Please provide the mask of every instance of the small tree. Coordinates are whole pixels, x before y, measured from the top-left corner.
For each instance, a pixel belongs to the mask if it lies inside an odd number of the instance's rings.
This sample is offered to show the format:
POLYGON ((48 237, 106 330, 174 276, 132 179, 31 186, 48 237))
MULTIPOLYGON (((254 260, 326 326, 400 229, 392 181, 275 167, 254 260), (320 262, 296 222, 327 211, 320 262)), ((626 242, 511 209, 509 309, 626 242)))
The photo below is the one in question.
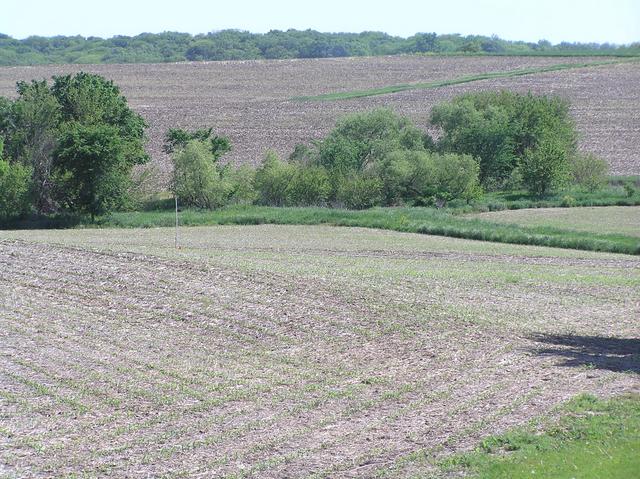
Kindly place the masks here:
POLYGON ((527 150, 525 153, 521 169, 522 173, 523 183, 529 192, 534 195, 541 196, 556 188, 566 185, 570 177, 570 167, 566 151, 563 147, 552 141, 548 141, 541 144, 538 148, 527 150))
POLYGON ((607 183, 607 179, 609 172, 609 167, 607 162, 593 154, 588 153, 586 154, 577 154, 572 157, 571 164, 572 175, 575 183, 588 191, 593 192, 602 189, 607 183))
POLYGON ((232 191, 232 185, 224 178, 216 164, 215 158, 207 142, 200 140, 190 140, 184 147, 175 151, 172 158, 174 167, 173 178, 173 188, 174 192, 183 204, 203 208, 216 208, 224 205, 232 191))
POLYGON ((11 164, 7 161, 2 159, 3 153, 3 140, 0 136, 0 218, 7 218, 13 216, 18 216, 28 211, 29 203, 29 195, 31 175, 31 168, 17 163, 11 164))

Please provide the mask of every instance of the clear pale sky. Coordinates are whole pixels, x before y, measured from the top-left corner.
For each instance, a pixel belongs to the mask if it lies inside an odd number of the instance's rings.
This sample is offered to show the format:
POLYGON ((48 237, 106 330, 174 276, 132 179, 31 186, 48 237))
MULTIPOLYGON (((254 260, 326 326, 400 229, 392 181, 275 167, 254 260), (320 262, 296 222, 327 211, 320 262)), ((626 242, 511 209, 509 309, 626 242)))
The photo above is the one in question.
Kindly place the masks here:
POLYGON ((388 0, 382 1, 316 0, 308 2, 303 0, 223 0, 175 0, 171 1, 155 0, 1 0, 0 5, 0 32, 19 38, 31 36, 75 35, 109 37, 116 35, 134 35, 144 32, 180 31, 195 34, 230 28, 235 28, 260 33, 275 29, 313 29, 325 32, 359 32, 367 30, 381 31, 405 37, 420 32, 496 35, 506 39, 532 41, 547 39, 554 43, 565 41, 625 43, 640 41, 640 0, 533 0, 529 1, 505 0, 388 0))

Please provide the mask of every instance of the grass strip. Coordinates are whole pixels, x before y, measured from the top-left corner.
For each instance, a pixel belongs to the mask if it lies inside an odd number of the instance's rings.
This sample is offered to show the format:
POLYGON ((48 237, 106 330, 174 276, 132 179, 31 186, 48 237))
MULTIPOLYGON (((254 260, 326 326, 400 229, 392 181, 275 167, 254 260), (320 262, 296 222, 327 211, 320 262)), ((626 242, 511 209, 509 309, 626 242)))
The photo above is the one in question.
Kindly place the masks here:
MULTIPOLYGON (((479 219, 456 216, 449 212, 430 208, 375 208, 359 211, 313 207, 308 208, 249 206, 232 206, 213 211, 205 210, 185 210, 180 213, 180 225, 186 226, 279 224, 286 225, 325 225, 372 228, 504 243, 531 245, 638 255, 640 251, 640 238, 619 234, 599 234, 542 226, 522 226, 514 224, 503 224, 479 219)), ((174 211, 119 212, 99 219, 93 225, 87 221, 75 226, 86 227, 129 228, 170 227, 175 223, 174 211)), ((22 226, 33 227, 56 226, 36 224, 22 226)))
POLYGON ((442 468, 451 471, 463 471, 479 479, 498 479, 543 478, 568 479, 572 478, 591 479, 601 478, 618 479, 637 477, 640 470, 640 395, 634 394, 603 401, 589 395, 580 395, 562 408, 560 418, 543 426, 541 432, 536 432, 532 427, 516 429, 499 436, 486 439, 474 452, 455 456, 444 461, 442 468))
MULTIPOLYGON (((290 225, 323 225, 372 228, 494 242, 638 255, 640 254, 640 238, 620 234, 602 234, 543 226, 526 226, 487 221, 483 219, 462 217, 446 210, 417 207, 374 208, 361 211, 314 207, 231 206, 216 210, 204 210, 188 209, 180 212, 179 221, 181 226, 246 225, 271 224, 290 225)), ((101 228, 139 228, 170 227, 175 224, 175 212, 168 210, 119 212, 99 218, 92 224, 88 218, 64 216, 26 219, 2 225, 8 229, 39 229, 84 227, 101 228)))
POLYGON ((541 73, 616 64, 639 60, 636 58, 629 59, 621 59, 602 61, 578 63, 565 63, 542 67, 528 68, 504 71, 490 72, 472 75, 467 75, 452 79, 418 83, 393 85, 384 87, 346 92, 338 92, 312 96, 303 96, 291 98, 292 101, 332 101, 353 99, 395 93, 409 90, 437 88, 483 80, 515 77, 541 73))

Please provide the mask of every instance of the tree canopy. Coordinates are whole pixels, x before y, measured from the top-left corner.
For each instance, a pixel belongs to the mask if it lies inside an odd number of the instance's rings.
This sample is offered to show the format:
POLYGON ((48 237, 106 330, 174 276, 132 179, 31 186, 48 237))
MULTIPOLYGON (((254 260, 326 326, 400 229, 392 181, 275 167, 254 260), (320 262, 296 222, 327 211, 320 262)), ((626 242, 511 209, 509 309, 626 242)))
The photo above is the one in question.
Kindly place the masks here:
POLYGON ((39 213, 66 211, 87 213, 93 216, 123 204, 131 169, 134 165, 145 163, 149 158, 144 148, 146 122, 143 118, 128 107, 126 100, 114 83, 98 75, 81 72, 75 75, 55 76, 51 86, 45 81, 18 82, 17 87, 18 96, 14 101, 0 98, 0 137, 3 141, 6 160, 11 165, 22 165, 31 172, 29 187, 32 209, 39 213))
MULTIPOLYGON (((534 170, 528 164, 551 156, 536 153, 544 148, 547 153, 554 151, 554 159, 568 165, 570 158, 576 154, 577 132, 573 121, 569 114, 569 103, 556 96, 540 96, 502 91, 465 94, 434 107, 431 114, 431 123, 443 130, 438 145, 440 151, 467 154, 480 160, 480 178, 484 186, 491 189, 503 188, 515 171, 527 171, 528 175, 534 170)), ((552 183, 541 191, 539 187, 532 188, 537 193, 543 193, 552 183)), ((551 170, 559 174, 560 166, 551 170)))
POLYGON ((544 40, 537 42, 509 41, 493 36, 423 33, 418 33, 408 38, 393 36, 382 32, 340 33, 323 33, 312 30, 272 30, 263 34, 252 33, 240 30, 225 30, 195 35, 175 32, 145 33, 134 36, 116 36, 105 39, 97 37, 67 36, 44 37, 33 36, 20 40, 0 34, 0 65, 24 65, 58 63, 146 63, 188 61, 344 57, 351 56, 367 56, 420 53, 452 54, 553 55, 640 55, 640 44, 636 43, 628 46, 592 43, 563 43, 554 45, 544 40))

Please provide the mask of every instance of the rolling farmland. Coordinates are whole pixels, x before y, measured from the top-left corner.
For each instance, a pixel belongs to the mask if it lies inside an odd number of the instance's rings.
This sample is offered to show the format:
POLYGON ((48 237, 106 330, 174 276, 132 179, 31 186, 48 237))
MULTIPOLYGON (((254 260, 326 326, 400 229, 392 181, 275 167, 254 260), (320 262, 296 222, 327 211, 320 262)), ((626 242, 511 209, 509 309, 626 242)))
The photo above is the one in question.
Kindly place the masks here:
POLYGON ((139 477, 417 477, 438 471, 438 460, 476 445, 479 439, 551 411, 553 407, 583 391, 607 397, 625 391, 640 391, 638 346, 640 306, 640 257, 507 245, 353 228, 278 226, 220 226, 183 229, 180 250, 174 250, 172 229, 0 232, 0 410, 0 474, 34 478, 73 474, 139 477))
POLYGON ((464 92, 492 89, 512 89, 518 91, 560 95, 572 101, 572 112, 582 136, 581 147, 607 158, 614 174, 638 174, 640 170, 640 118, 637 114, 640 104, 640 63, 634 62, 532 74, 518 77, 489 79, 431 89, 411 90, 384 95, 337 101, 296 101, 295 97, 378 88, 394 85, 454 80, 466 76, 544 67, 560 64, 590 62, 589 58, 499 57, 439 57, 400 56, 392 57, 162 64, 10 67, 0 68, 0 95, 13 96, 16 81, 75 72, 82 70, 97 73, 112 79, 120 86, 133 108, 149 121, 149 150, 161 172, 161 177, 166 179, 169 165, 161 150, 162 138, 168 128, 213 126, 217 132, 230 136, 234 149, 228 157, 233 162, 257 164, 268 147, 284 156, 288 155, 296 144, 323 137, 343 114, 384 106, 410 117, 426 129, 430 107, 464 92))
MULTIPOLYGON (((149 229, 0 230, 0 477, 223 477, 227 478, 462 477, 461 464, 442 462, 477 446, 483 439, 536 419, 556 417, 559 405, 583 392, 606 398, 640 391, 640 258, 638 248, 639 207, 548 209, 470 214, 489 223, 424 208, 376 208, 364 211, 236 206, 218 211, 183 210, 181 227, 177 249, 172 226, 173 211, 118 212, 101 226, 154 225, 149 229), (484 242, 426 235, 444 233, 472 238, 623 252, 627 255, 484 242)), ((112 78, 150 126, 148 148, 158 172, 152 182, 166 186, 171 164, 160 148, 166 129, 209 127, 232 138, 230 161, 257 165, 268 147, 286 156, 296 144, 322 138, 343 114, 387 106, 426 127, 431 106, 465 92, 498 89, 561 95, 571 101, 583 148, 606 158, 615 174, 640 174, 640 62, 620 60, 601 66, 602 58, 434 57, 393 57, 161 64, 14 67, 0 68, 0 95, 12 96, 15 82, 84 70, 112 78), (317 96, 387 88, 398 84, 397 92, 326 101, 317 96)))

